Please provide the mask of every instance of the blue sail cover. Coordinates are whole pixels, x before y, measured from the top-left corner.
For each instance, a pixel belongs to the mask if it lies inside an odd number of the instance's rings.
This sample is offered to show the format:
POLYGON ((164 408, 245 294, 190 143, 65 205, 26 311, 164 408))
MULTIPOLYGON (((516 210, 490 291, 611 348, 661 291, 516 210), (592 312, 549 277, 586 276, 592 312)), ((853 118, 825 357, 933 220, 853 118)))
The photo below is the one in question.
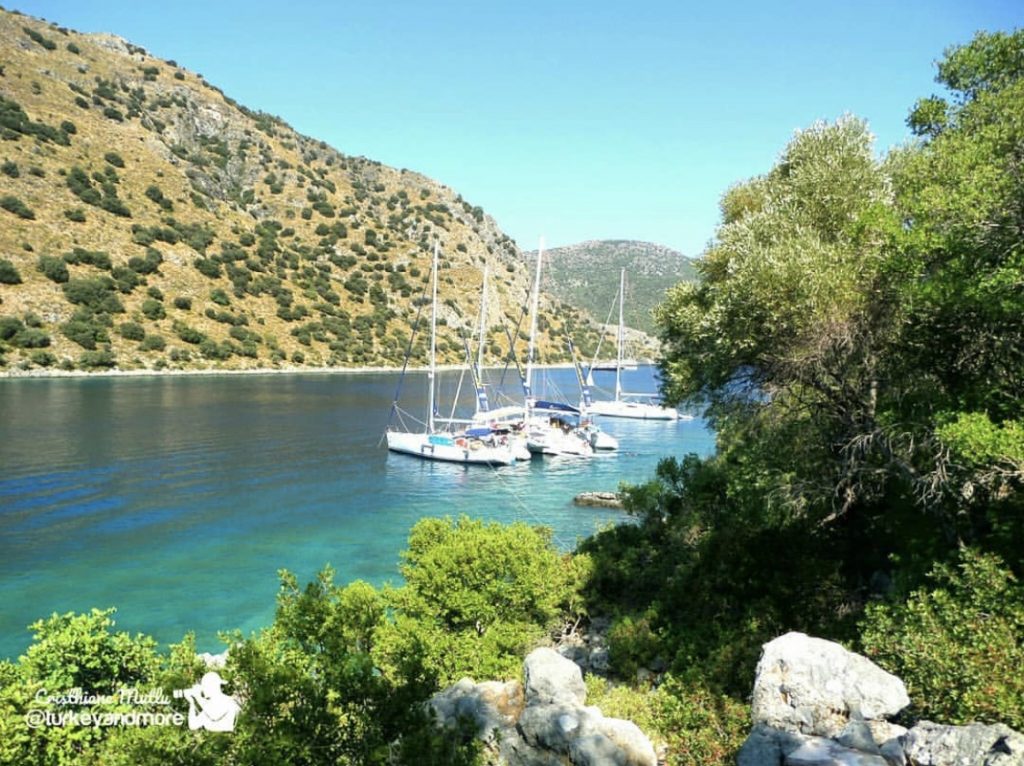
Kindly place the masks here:
POLYGON ((488 427, 479 427, 477 428, 470 428, 465 431, 465 435, 469 437, 474 437, 476 438, 485 437, 491 434, 492 430, 488 427))
POLYGON ((539 410, 544 410, 569 413, 570 414, 578 415, 581 413, 579 409, 568 404, 537 400, 532 409, 539 410))

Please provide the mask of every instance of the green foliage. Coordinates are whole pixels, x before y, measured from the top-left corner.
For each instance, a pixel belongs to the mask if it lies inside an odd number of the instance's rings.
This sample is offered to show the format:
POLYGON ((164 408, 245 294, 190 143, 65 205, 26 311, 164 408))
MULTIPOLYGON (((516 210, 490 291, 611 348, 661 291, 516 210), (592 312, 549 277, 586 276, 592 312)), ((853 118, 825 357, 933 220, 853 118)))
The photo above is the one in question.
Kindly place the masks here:
POLYGON ((192 302, 190 297, 183 296, 179 296, 174 298, 173 304, 176 309, 183 310, 187 311, 191 309, 192 302))
POLYGON ((181 340, 196 346, 206 340, 206 336, 201 332, 181 322, 174 321, 172 328, 181 340))
POLYGON ((98 191, 93 185, 93 181, 81 167, 73 166, 67 175, 67 184, 70 190, 85 203, 100 208, 120 217, 131 217, 130 211, 119 198, 117 193, 116 184, 112 177, 105 176, 98 191))
POLYGON ((125 164, 123 159, 117 152, 111 151, 105 154, 104 157, 105 161, 111 165, 118 168, 124 168, 125 164))
POLYGON ((30 361, 35 365, 46 368, 54 366, 57 364, 57 358, 53 353, 46 351, 35 351, 30 356, 30 361))
POLYGON ((41 255, 37 262, 37 269, 52 281, 56 283, 66 283, 69 279, 69 273, 64 259, 55 256, 45 255, 41 255))
POLYGON ((749 730, 749 709, 746 704, 711 690, 699 683, 691 683, 669 673, 655 689, 610 684, 607 680, 591 675, 586 676, 587 704, 599 707, 605 716, 633 721, 656 743, 665 743, 667 766, 725 766, 735 763, 735 757, 749 730))
POLYGON ((110 349, 100 349, 98 350, 87 350, 80 355, 78 363, 80 368, 85 370, 108 369, 115 367, 117 363, 116 358, 110 349))
POLYGON ((23 202, 18 197, 11 195, 4 195, 0 200, 0 208, 12 213, 25 220, 35 220, 35 213, 23 202))
POLYGON ((162 302, 151 298, 146 298, 141 305, 141 310, 144 316, 154 321, 162 319, 166 317, 166 311, 162 302))
POLYGON ((78 247, 74 247, 70 252, 63 254, 63 260, 69 264, 79 265, 80 264, 93 266, 100 269, 108 271, 112 271, 112 262, 108 253, 101 251, 88 251, 78 247))
POLYGON ((155 185, 149 185, 145 191, 145 195, 162 209, 169 212, 173 210, 173 204, 171 200, 165 197, 160 189, 155 185))
POLYGON ((0 166, 0 172, 12 178, 17 178, 20 176, 20 172, 17 163, 9 160, 3 162, 0 166))
POLYGON ((131 257, 128 262, 128 268, 140 275, 152 274, 158 272, 159 267, 163 262, 163 256, 159 251, 148 246, 144 257, 140 258, 136 256, 131 257))
POLYGON ((0 317, 0 340, 8 341, 24 329, 24 323, 16 317, 0 317))
POLYGON ((145 338, 146 334, 144 328, 139 324, 132 322, 126 322, 119 325, 118 330, 119 334, 124 338, 128 340, 141 341, 145 338))
MULTIPOLYGON (((43 689, 54 695, 77 688, 99 695, 116 695, 122 687, 142 686, 158 668, 154 640, 145 637, 113 632, 112 610, 93 609, 89 614, 55 614, 31 625, 35 639, 17 665, 5 664, 0 667, 0 675, 4 676, 0 694, 0 728, 5 734, 0 743, 0 761, 7 763, 31 763, 63 766, 82 762, 82 752, 92 752, 103 744, 105 732, 97 727, 52 726, 29 729, 25 718, 30 710, 54 709, 48 703, 36 699, 36 692, 43 689)), ((127 708, 103 703, 91 712, 110 712, 127 708)))
POLYGON ((411 530, 408 549, 403 553, 401 571, 406 584, 391 595, 399 618, 380 638, 391 668, 400 667, 404 657, 414 652, 420 654, 423 668, 442 683, 451 683, 466 674, 481 677, 506 677, 517 674, 524 650, 568 618, 569 605, 582 606, 574 600, 580 571, 554 549, 549 531, 518 524, 503 526, 462 517, 457 522, 450 519, 423 519, 411 530))
POLYGON ((84 210, 81 208, 65 209, 64 214, 67 219, 73 222, 85 222, 86 218, 84 210))
POLYGON ((22 134, 32 136, 44 142, 53 142, 67 146, 70 142, 67 133, 38 122, 32 122, 19 104, 0 95, 0 138, 18 140, 22 134))
POLYGON ((93 278, 72 278, 61 286, 67 300, 73 304, 80 305, 98 313, 123 313, 125 309, 115 294, 115 280, 105 276, 93 278))
POLYGON ((964 721, 977 716, 1019 721, 1021 592, 1009 574, 1024 568, 1024 356, 1024 294, 1020 289, 1024 220, 1017 149, 1024 141, 1024 32, 978 36, 970 45, 948 51, 938 70, 955 99, 921 101, 910 121, 924 139, 877 161, 865 125, 849 117, 798 133, 768 174, 733 186, 722 199, 722 224, 700 263, 701 282, 675 287, 657 314, 666 348, 662 366, 668 398, 706 407, 719 439, 715 457, 663 461, 653 482, 626 489, 627 507, 641 522, 606 531, 582 547, 594 560, 587 592, 589 608, 616 616, 609 641, 624 673, 661 656, 679 673, 737 697, 746 693, 761 642, 791 629, 854 642, 863 604, 884 595, 883 583, 893 577, 910 601, 870 608, 862 626, 865 646, 919 690, 914 699, 931 717, 964 721), (963 541, 977 547, 956 572, 948 565, 963 541), (920 587, 925 573, 937 566, 939 585, 920 587), (1007 571, 989 557, 999 552, 1007 571))
POLYGON ((51 342, 50 336, 42 330, 37 328, 27 327, 16 333, 9 341, 12 346, 20 348, 31 349, 35 349, 44 348, 50 346, 51 342))
POLYGON ((93 316, 90 311, 76 312, 71 319, 61 325, 61 331, 64 336, 87 350, 95 350, 98 343, 104 343, 109 342, 109 336, 105 325, 93 316))
POLYGON ((163 351, 166 346, 166 340, 160 335, 152 333, 147 333, 140 344, 140 349, 144 351, 163 351))
POLYGON ((55 50, 57 46, 55 42, 29 27, 25 26, 23 30, 28 37, 49 51, 55 50))
POLYGON ((938 565, 932 573, 930 586, 913 591, 904 603, 869 605, 862 627, 862 642, 867 655, 905 681, 917 715, 932 720, 961 724, 977 721, 1006 724, 1018 730, 1024 726, 1024 677, 1020 672, 1024 658, 1024 588, 998 557, 964 549, 956 566, 938 565))
POLYGON ((5 258, 0 258, 0 284, 20 284, 22 281, 21 276, 18 270, 10 260, 5 258))

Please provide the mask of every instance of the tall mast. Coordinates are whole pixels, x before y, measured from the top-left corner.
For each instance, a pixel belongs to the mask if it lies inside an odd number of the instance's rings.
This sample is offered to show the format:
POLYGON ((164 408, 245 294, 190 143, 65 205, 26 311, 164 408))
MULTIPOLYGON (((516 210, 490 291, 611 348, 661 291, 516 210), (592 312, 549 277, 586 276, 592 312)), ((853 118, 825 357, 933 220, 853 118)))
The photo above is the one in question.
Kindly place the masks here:
POLYGON ((482 376, 482 371, 484 359, 486 332, 487 300, 488 270, 488 264, 484 263, 483 284, 480 313, 479 336, 479 344, 477 366, 478 373, 482 376))
POLYGON ((622 392, 621 383, 622 353, 623 347, 624 321, 623 306, 624 302, 625 270, 623 267, 620 276, 619 307, 619 321, 617 341, 616 373, 615 394, 616 401, 620 401, 622 392))
POLYGON ((436 330, 438 283, 438 261, 439 243, 435 240, 432 269, 433 276, 432 295, 431 326, 430 361, 428 373, 428 408, 427 433, 433 433, 435 429, 434 414, 435 390, 436 355, 436 330))
POLYGON ((484 385, 482 372, 485 352, 486 338, 488 264, 485 263, 484 267, 479 326, 479 343, 476 369, 472 370, 472 363, 467 342, 467 362, 470 366, 474 383, 476 398, 476 413, 487 412, 489 408, 486 389, 484 385))
POLYGON ((527 398, 532 396, 532 370, 538 319, 540 286, 544 241, 543 237, 540 237, 531 307, 531 321, 528 345, 527 361, 524 385, 527 398))

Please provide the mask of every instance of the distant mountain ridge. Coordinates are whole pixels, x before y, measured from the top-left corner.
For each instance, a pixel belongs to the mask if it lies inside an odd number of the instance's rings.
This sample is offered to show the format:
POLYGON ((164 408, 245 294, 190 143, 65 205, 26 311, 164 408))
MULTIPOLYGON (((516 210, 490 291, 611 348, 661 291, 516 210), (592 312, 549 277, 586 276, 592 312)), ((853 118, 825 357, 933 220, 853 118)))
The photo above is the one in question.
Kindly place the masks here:
MULTIPOLYGON (((663 300, 666 290, 678 282, 697 279, 692 259, 673 249, 653 243, 630 240, 592 240, 577 244, 545 250, 543 274, 544 289, 563 302, 584 309, 598 322, 618 323, 617 309, 610 314, 618 292, 621 269, 626 269, 625 324, 651 334, 655 329, 651 311, 663 300)), ((524 253, 532 269, 536 261, 537 251, 524 253)))
MULTIPOLYGON (((20 13, 0 10, 0 371, 58 367, 68 370, 398 366, 411 346, 413 363, 424 363, 428 345, 425 332, 409 343, 429 277, 433 242, 441 243, 438 361, 452 363, 464 359, 464 337, 476 334, 484 264, 490 268, 487 332, 488 360, 504 359, 509 345, 507 328, 516 324, 531 283, 519 249, 490 216, 448 187, 415 172, 348 155, 296 131, 278 117, 247 109, 197 74, 112 34, 82 34, 20 13)), ((600 330, 583 313, 544 297, 539 343, 549 361, 564 359, 566 336, 583 346, 596 347, 600 330)), ((521 359, 527 342, 521 334, 514 341, 521 359)))

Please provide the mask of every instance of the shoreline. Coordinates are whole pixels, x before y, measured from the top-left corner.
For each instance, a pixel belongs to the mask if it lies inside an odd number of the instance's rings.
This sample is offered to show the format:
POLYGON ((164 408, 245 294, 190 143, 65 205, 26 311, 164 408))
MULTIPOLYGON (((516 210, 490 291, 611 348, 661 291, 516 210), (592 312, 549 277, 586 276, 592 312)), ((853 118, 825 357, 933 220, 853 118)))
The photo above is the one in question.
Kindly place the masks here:
MULTIPOLYGON (((0 372, 0 381, 35 379, 74 378, 129 378, 179 376, 211 376, 297 374, 366 374, 386 372, 402 372, 402 367, 367 366, 350 368, 334 367, 295 367, 228 369, 181 369, 175 370, 133 369, 125 370, 117 369, 97 371, 69 370, 38 368, 27 370, 9 370, 0 372)), ((573 365, 569 363, 536 365, 536 369, 570 369, 573 365)), ((438 365, 435 369, 439 372, 449 372, 463 369, 465 365, 438 365)), ((406 372, 428 372, 427 366, 411 366, 406 368, 406 372)), ((501 365, 484 366, 484 370, 496 370, 505 369, 501 365)))

